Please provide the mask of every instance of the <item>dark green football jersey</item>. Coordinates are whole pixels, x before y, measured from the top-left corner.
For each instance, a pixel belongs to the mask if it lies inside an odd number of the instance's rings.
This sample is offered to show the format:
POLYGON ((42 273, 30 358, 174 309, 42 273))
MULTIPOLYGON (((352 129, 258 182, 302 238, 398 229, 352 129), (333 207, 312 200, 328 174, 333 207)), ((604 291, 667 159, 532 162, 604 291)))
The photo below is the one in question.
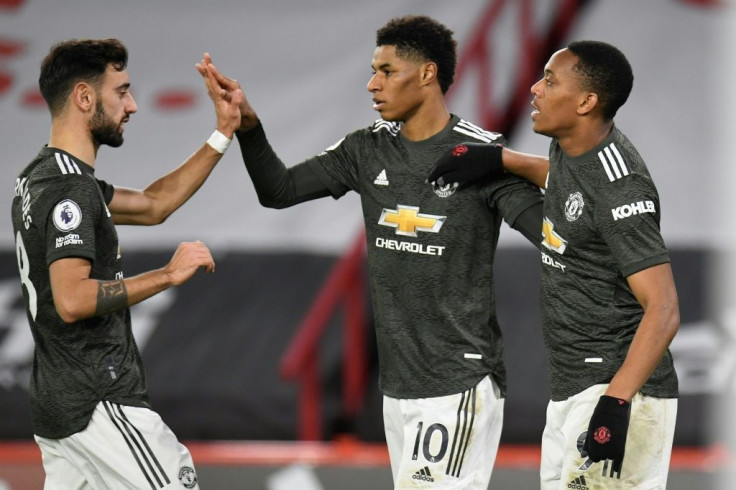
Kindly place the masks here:
MULTIPOLYGON (((657 191, 643 160, 628 139, 615 126, 610 135, 593 150, 574 158, 566 156, 554 139, 550 148, 550 168, 544 203, 542 262, 542 310, 545 342, 548 349, 550 383, 553 401, 563 400, 595 384, 609 383, 623 362, 644 312, 627 283, 627 277, 646 268, 669 261, 668 252, 660 232, 660 204, 657 191)), ((671 355, 669 350, 641 391, 650 396, 670 398, 678 396, 677 379, 671 355)))
POLYGON ((441 188, 425 183, 430 169, 444 152, 463 141, 502 142, 502 137, 453 116, 446 129, 425 141, 413 142, 403 137, 398 124, 380 120, 372 126, 352 133, 323 153, 307 161, 336 199, 350 190, 360 193, 367 237, 367 251, 380 367, 380 387, 386 395, 397 398, 418 398, 443 396, 460 392, 475 385, 485 376, 491 374, 503 392, 505 388, 505 372, 502 359, 502 338, 496 316, 492 266, 502 218, 511 224, 521 212, 542 199, 539 189, 511 175, 485 186, 473 186, 457 191, 451 187, 441 188))
POLYGON ((45 146, 17 178, 12 206, 12 218, 20 276, 27 313, 35 344, 34 358, 30 387, 30 397, 34 432, 39 436, 56 439, 65 437, 85 429, 98 401, 105 400, 136 406, 148 406, 144 373, 139 353, 131 331, 130 313, 128 309, 68 324, 62 321, 55 308, 50 284, 49 265, 56 260, 71 257, 80 257, 91 261, 91 279, 104 280, 122 279, 123 275, 117 234, 106 205, 113 193, 112 187, 94 178, 94 169, 68 153, 45 146))

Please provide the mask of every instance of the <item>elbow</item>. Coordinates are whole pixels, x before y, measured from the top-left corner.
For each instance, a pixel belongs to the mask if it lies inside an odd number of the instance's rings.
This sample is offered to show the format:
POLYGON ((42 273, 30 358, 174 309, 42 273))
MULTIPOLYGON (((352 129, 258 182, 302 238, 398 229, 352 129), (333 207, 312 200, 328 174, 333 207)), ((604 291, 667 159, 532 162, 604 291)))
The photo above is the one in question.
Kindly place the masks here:
POLYGON ((679 329, 680 323, 680 317, 679 308, 676 303, 671 314, 670 325, 671 336, 674 338, 675 335, 679 329))
POLYGON ((662 304, 660 311, 663 320, 661 323, 663 329, 662 334, 667 337, 671 341, 674 337, 679 329, 680 321, 680 316, 679 307, 677 301, 662 304))
POLYGON ((162 215, 154 216, 153 218, 149 224, 150 225, 158 225, 163 224, 167 220, 170 215, 171 214, 160 214, 162 215))
POLYGON ((289 206, 283 202, 268 196, 258 195, 258 199, 261 206, 272 209, 283 209, 289 206))
POLYGON ((63 322, 69 324, 74 323, 86 318, 83 311, 74 302, 68 301, 55 301, 55 308, 57 313, 63 322))
POLYGON ((141 209, 136 217, 139 224, 146 226, 158 225, 164 223, 168 218, 178 207, 175 203, 151 197, 148 205, 145 209, 141 209))
POLYGON ((164 223, 173 212, 173 210, 159 209, 154 209, 143 217, 143 222, 144 220, 144 225, 149 226, 158 225, 164 223))
POLYGON ((132 214, 124 215, 120 214, 113 217, 114 224, 121 224, 141 226, 152 226, 164 223, 170 214, 160 214, 156 215, 152 214, 132 214))

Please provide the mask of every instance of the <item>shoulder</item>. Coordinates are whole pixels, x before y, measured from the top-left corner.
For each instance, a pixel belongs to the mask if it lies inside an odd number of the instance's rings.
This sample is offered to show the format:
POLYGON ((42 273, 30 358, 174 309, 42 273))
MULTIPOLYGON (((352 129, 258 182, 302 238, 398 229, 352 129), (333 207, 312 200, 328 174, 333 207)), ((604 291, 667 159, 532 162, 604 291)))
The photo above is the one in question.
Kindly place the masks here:
POLYGON ((32 167, 27 175, 30 187, 34 190, 37 197, 41 195, 73 194, 77 195, 82 194, 89 195, 97 192, 98 182, 89 166, 79 161, 69 154, 63 151, 45 147, 39 154, 37 159, 28 167, 32 167))
POLYGON ((71 155, 63 151, 51 148, 45 148, 40 155, 42 159, 38 168, 46 174, 51 175, 65 176, 67 175, 72 177, 86 175, 82 168, 83 164, 78 163, 76 159, 71 155))
POLYGON ((556 167, 560 164, 567 168, 569 173, 576 176, 576 180, 600 191, 606 192, 618 189, 625 189, 630 186, 646 184, 654 186, 648 171, 642 158, 634 146, 621 132, 614 128, 611 136, 599 146, 584 155, 577 157, 567 157, 555 139, 550 146, 550 167, 556 167))
POLYGON ((460 118, 453 127, 453 131, 465 136, 469 136, 475 140, 487 143, 497 142, 498 143, 503 143, 504 139, 503 134, 486 130, 475 124, 464 119, 460 118))
POLYGON ((401 123, 378 119, 368 127, 364 127, 353 131, 349 133, 338 142, 333 147, 339 146, 342 142, 346 141, 350 142, 355 141, 372 140, 383 137, 392 139, 398 137, 401 127, 401 123))
POLYGON ((379 119, 369 126, 352 131, 335 143, 323 151, 319 156, 325 155, 339 148, 345 150, 352 148, 361 148, 366 145, 374 145, 378 141, 384 139, 397 139, 401 127, 400 123, 392 122, 379 119))
POLYGON ((24 171, 30 186, 38 192, 42 189, 84 189, 91 186, 95 186, 97 182, 89 166, 79 161, 66 152, 52 148, 44 147, 24 171))
POLYGON ((596 174, 596 179, 599 184, 596 199, 611 208, 615 221, 618 212, 625 214, 629 208, 634 209, 634 215, 637 209, 641 209, 647 213, 657 213, 659 198, 656 186, 649 173, 644 161, 634 146, 620 131, 614 129, 614 138, 596 152, 591 161, 591 168, 596 174))
POLYGON ((621 180, 625 181, 633 176, 640 176, 649 177, 649 173, 643 159, 636 148, 624 134, 617 127, 613 127, 611 136, 605 145, 596 152, 591 158, 594 163, 594 167, 604 176, 604 181, 613 183, 621 180))
POLYGON ((26 167, 19 176, 18 180, 23 182, 37 193, 49 187, 54 187, 63 186, 70 182, 70 179, 77 182, 82 182, 89 179, 81 179, 73 177, 82 177, 83 173, 81 168, 74 159, 62 152, 53 151, 53 149, 43 148, 39 153, 26 167))
POLYGON ((627 178, 640 171, 643 166, 641 159, 635 149, 631 146, 625 144, 621 141, 612 141, 597 152, 593 159, 594 166, 605 180, 612 183, 627 178))

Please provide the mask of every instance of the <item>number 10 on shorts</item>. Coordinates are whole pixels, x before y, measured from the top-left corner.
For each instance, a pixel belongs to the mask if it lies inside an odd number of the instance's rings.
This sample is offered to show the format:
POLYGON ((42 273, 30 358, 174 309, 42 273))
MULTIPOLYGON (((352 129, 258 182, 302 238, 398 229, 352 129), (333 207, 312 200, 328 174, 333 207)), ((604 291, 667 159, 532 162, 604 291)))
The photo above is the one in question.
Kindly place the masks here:
POLYGON ((434 463, 442 460, 447 452, 449 440, 448 430, 443 424, 435 423, 429 426, 425 432, 423 432, 424 422, 419 422, 417 426, 417 431, 412 456, 412 460, 417 460, 419 455, 420 447, 425 460, 434 463), (439 444, 435 444, 431 449, 430 444, 439 436, 439 444))

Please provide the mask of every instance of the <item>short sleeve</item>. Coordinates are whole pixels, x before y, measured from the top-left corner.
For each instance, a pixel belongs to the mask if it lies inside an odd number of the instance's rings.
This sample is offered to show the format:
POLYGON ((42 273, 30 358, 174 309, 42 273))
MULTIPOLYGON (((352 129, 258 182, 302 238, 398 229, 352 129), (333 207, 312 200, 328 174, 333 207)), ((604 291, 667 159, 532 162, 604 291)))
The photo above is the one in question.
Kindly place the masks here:
POLYGON ((633 173, 626 177, 605 185, 601 190, 600 195, 596 196, 595 213, 596 228, 607 244, 620 269, 625 277, 658 264, 669 262, 669 255, 660 230, 660 209, 658 194, 650 178, 639 173, 633 173))
POLYGON ((81 257, 95 260, 95 229, 100 218, 103 205, 100 191, 97 181, 89 176, 75 176, 66 179, 44 198, 44 205, 34 211, 39 212, 40 223, 45 223, 46 251, 47 265, 58 259, 69 257, 81 257))
POLYGON ((114 186, 110 184, 105 181, 97 179, 97 182, 103 197, 106 204, 110 203, 113 197, 114 193, 114 186))

